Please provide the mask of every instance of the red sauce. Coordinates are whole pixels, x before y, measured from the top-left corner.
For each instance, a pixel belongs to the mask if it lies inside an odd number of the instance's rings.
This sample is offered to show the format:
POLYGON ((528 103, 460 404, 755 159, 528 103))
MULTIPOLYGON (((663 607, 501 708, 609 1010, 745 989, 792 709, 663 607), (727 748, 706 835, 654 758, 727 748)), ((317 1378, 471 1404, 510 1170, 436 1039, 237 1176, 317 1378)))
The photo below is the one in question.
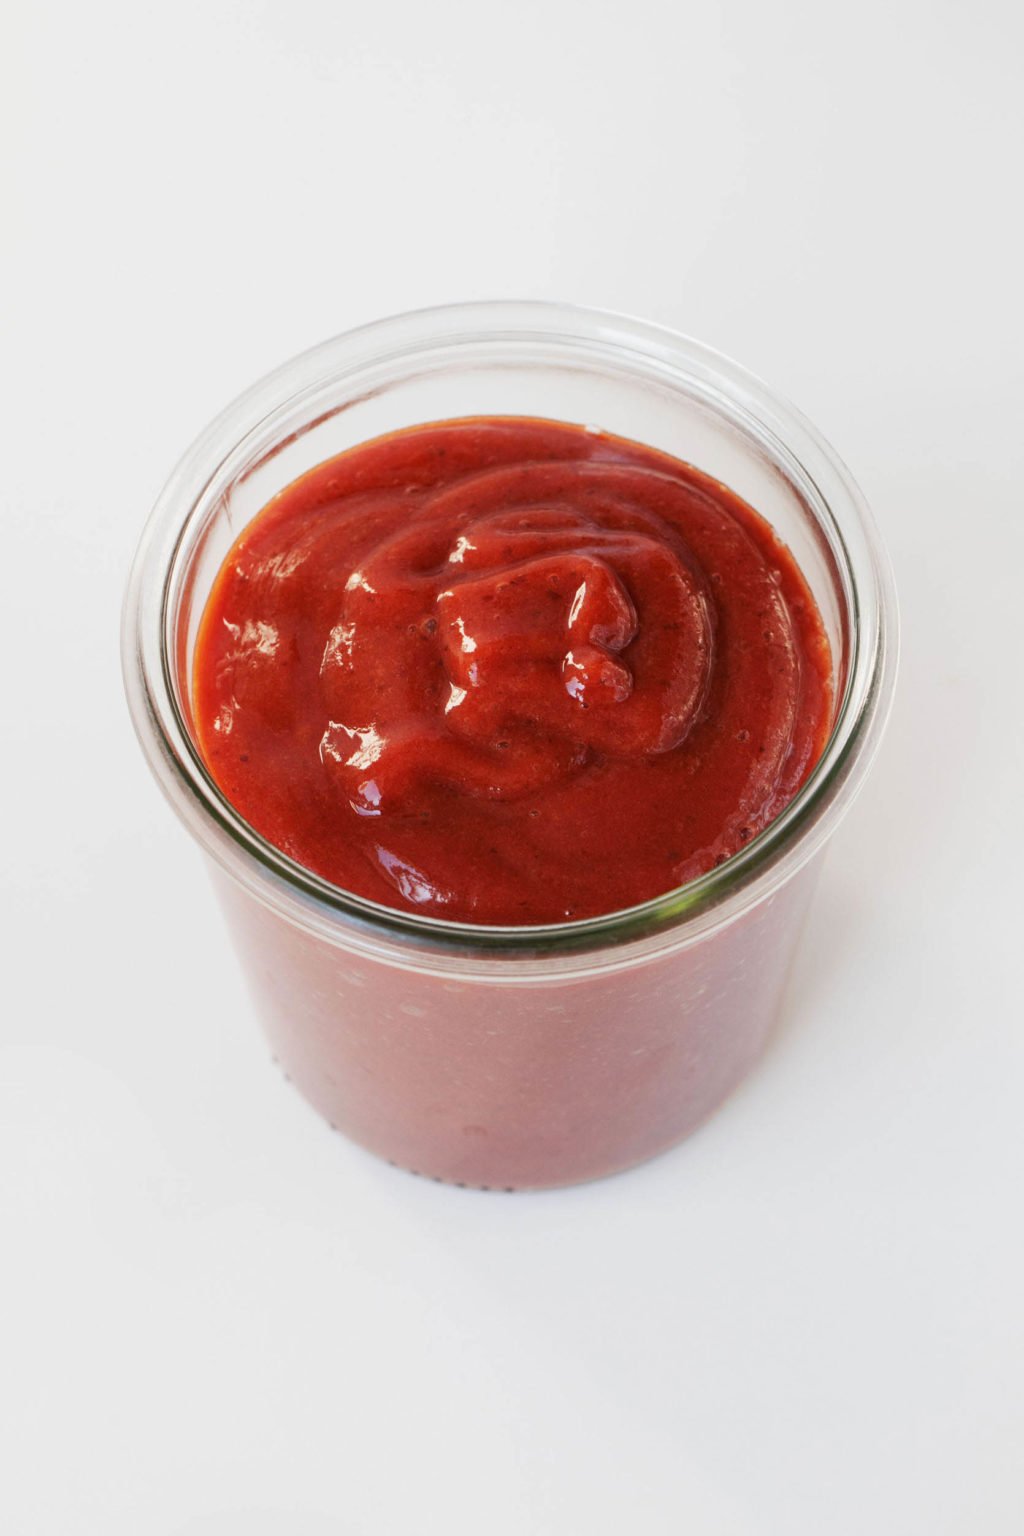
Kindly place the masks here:
POLYGON ((418 427, 367 443, 313 469, 274 498, 240 535, 218 575, 202 619, 195 660, 194 703, 200 749, 223 794, 268 841, 334 884, 386 905, 446 919, 495 924, 557 923, 621 909, 668 891, 721 863, 759 833, 794 796, 820 754, 832 722, 830 651, 820 616, 798 566, 767 523, 728 488, 664 453, 590 429, 528 418, 474 418, 418 427))

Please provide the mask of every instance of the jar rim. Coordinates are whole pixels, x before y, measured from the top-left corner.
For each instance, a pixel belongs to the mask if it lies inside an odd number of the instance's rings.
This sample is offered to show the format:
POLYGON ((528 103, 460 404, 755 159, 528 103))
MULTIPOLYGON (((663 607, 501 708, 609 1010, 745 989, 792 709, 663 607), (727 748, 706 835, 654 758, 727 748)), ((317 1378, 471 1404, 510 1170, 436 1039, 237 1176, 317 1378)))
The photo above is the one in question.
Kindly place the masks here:
POLYGON ((445 305, 394 315, 343 333, 293 358, 249 388, 219 414, 185 453, 158 499, 136 552, 126 595, 122 631, 124 683, 136 733, 161 787, 200 845, 242 883, 297 924, 358 948, 412 948, 421 964, 432 956, 572 956, 658 938, 681 945, 730 922, 785 883, 826 841, 852 801, 874 757, 891 705, 897 664, 898 618, 892 569, 865 500, 842 460, 803 415, 748 371, 708 346, 665 327, 606 311, 547 301, 502 300, 445 305), (815 768, 784 810, 744 848, 705 875, 635 906, 571 922, 515 926, 471 924, 400 911, 355 895, 315 875, 268 842, 237 813, 203 764, 178 702, 173 680, 170 594, 187 527, 204 490, 255 431, 293 410, 303 395, 396 358, 483 341, 512 344, 535 341, 598 348, 611 360, 639 357, 665 374, 699 384, 705 400, 727 402, 731 418, 743 417, 795 466, 828 516, 828 540, 841 565, 850 604, 851 654, 832 730, 815 768))

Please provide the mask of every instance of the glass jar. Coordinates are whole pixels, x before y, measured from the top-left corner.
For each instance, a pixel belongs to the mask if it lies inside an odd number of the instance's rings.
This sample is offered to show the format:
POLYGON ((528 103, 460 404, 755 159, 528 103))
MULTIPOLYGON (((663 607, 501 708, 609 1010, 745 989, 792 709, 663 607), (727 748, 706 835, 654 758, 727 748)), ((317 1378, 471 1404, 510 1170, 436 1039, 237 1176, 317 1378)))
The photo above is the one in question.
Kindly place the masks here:
POLYGON ((570 306, 512 302, 448 306, 387 319, 338 337, 293 360, 250 389, 214 421, 182 459, 157 503, 136 557, 124 612, 124 667, 131 714, 148 762, 177 813, 207 855, 256 1007, 282 1068, 313 1105, 340 1131, 404 1168, 459 1184, 506 1189, 567 1184, 620 1170, 672 1146, 704 1120, 749 1070, 772 1027, 823 849, 866 775, 890 707, 896 663, 896 609, 890 569, 863 499, 845 468, 808 422, 744 370, 702 345, 650 324, 570 306), (526 415, 593 425, 668 452, 728 485, 769 520, 794 554, 816 598, 832 647, 837 716, 825 752, 799 794, 770 826, 735 856, 697 881, 626 911, 558 925, 498 928, 448 922, 387 908, 330 885, 274 848, 240 817, 214 784, 197 750, 189 690, 197 629, 213 580, 233 541, 273 495, 310 468, 361 441, 417 423, 479 415, 526 415))

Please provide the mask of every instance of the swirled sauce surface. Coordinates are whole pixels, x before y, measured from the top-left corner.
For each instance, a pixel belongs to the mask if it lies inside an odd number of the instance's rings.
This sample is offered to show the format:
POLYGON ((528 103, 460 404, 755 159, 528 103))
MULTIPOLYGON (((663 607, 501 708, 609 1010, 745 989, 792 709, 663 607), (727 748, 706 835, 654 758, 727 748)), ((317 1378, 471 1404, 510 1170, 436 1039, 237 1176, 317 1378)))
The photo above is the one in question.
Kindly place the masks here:
POLYGON ((724 486, 665 454, 591 429, 529 418, 471 418, 411 429, 361 446, 315 468, 279 494, 246 528, 224 562, 203 615, 195 657, 194 708, 200 749, 220 789, 255 829, 292 858, 341 887, 384 904, 446 919, 504 925, 573 920, 621 909, 665 892, 721 863, 757 835, 792 798, 821 753, 832 719, 830 648, 815 603, 790 553, 763 519, 724 486))

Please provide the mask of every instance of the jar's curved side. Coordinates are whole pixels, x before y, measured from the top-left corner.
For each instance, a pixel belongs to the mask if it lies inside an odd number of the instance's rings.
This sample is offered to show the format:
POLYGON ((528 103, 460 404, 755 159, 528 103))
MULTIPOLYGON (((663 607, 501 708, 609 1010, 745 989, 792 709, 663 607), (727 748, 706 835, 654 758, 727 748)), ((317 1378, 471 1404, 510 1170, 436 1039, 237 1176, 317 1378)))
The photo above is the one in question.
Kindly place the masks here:
POLYGON ((324 942, 304 928, 292 927, 217 872, 218 895, 259 1018, 275 1058, 294 1086, 327 1121, 362 1146, 413 1172, 459 1184, 508 1189, 551 1187, 606 1176, 656 1155, 689 1135, 710 1116, 753 1067, 775 1024, 816 872, 813 861, 781 890, 699 944, 607 971, 540 973, 529 988, 507 986, 507 974, 448 975, 387 966, 324 942))

